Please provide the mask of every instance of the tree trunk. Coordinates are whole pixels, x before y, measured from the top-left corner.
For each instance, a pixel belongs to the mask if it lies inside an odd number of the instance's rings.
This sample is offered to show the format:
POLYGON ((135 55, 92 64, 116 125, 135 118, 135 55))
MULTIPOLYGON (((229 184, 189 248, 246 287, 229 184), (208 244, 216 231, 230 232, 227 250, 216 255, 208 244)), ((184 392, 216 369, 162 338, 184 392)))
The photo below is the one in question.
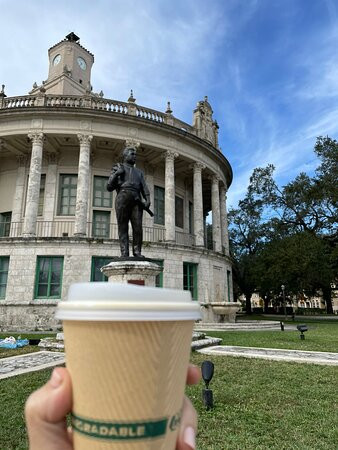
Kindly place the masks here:
POLYGON ((269 304, 270 300, 267 296, 266 299, 264 296, 264 313, 267 314, 268 312, 269 304))
POLYGON ((331 287, 329 286, 323 286, 322 289, 323 294, 323 298, 325 302, 326 306, 326 310, 327 314, 333 314, 333 309, 331 295, 331 287))
POLYGON ((251 297, 252 293, 247 293, 245 294, 246 302, 246 314, 250 314, 250 315, 252 314, 251 301, 251 297))

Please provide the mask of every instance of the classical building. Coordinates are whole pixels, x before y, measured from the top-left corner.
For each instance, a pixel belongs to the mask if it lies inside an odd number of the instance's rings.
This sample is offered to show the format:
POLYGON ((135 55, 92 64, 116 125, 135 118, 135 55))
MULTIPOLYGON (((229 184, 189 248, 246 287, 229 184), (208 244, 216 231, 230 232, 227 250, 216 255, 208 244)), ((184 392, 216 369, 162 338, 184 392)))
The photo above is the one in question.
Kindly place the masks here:
POLYGON ((35 83, 28 95, 7 97, 3 85, 0 95, 0 323, 1 329, 55 329, 59 324, 53 317, 58 300, 65 298, 70 283, 84 281, 104 281, 99 268, 119 253, 113 195, 105 189, 112 165, 121 160, 121 151, 129 140, 138 145, 137 164, 145 173, 155 217, 144 214, 143 254, 163 264, 163 274, 157 278, 157 286, 189 289, 193 297, 201 302, 204 321, 220 320, 211 304, 232 302, 232 276, 228 243, 226 194, 232 180, 232 168, 218 146, 218 126, 212 115, 212 109, 206 97, 198 103, 193 113, 193 126, 174 117, 169 105, 164 113, 137 105, 132 92, 127 102, 111 100, 92 91, 90 74, 95 57, 79 43, 79 38, 72 32, 66 38, 49 49, 49 77, 39 85, 35 83), (206 226, 206 216, 212 211, 212 225, 206 226))

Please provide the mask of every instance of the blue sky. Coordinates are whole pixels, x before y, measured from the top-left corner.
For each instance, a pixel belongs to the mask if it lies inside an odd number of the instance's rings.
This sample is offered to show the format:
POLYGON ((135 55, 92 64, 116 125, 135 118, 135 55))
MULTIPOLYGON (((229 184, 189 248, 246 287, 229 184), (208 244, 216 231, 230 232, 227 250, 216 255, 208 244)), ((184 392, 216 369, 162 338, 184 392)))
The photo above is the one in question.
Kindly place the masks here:
POLYGON ((95 92, 103 90, 105 97, 126 101, 132 88, 138 104, 164 111, 169 99, 175 116, 189 123, 196 103, 207 95, 214 111, 214 118, 218 121, 220 146, 233 167, 234 179, 228 195, 228 203, 235 206, 238 200, 244 196, 250 174, 255 167, 273 163, 276 167, 277 182, 286 184, 301 171, 312 173, 317 164, 313 149, 317 135, 328 135, 337 139, 338 130, 338 0, 98 0, 94 1, 84 0, 0 0, 1 21, 0 38, 1 43, 0 84, 5 84, 7 96, 27 94, 35 81, 39 84, 47 78, 48 70, 47 50, 72 30, 80 36, 82 45, 96 55, 91 77, 95 92))

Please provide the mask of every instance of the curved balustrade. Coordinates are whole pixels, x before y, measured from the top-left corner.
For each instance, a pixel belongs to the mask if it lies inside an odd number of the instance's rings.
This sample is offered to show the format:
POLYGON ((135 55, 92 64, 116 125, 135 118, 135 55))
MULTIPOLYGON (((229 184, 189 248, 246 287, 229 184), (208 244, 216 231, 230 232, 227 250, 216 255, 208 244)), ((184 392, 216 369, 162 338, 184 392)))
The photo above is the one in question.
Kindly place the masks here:
POLYGON ((165 122, 165 119, 166 115, 155 110, 138 106, 136 107, 136 116, 142 118, 155 121, 161 123, 165 122))
MULTIPOLYGON (((75 221, 56 221, 37 221, 36 228, 36 238, 60 238, 73 237, 75 221)), ((86 237, 91 238, 118 240, 118 228, 116 223, 104 224, 104 227, 98 227, 96 223, 88 222, 87 224, 86 237)), ((23 222, 0 222, 0 238, 15 237, 22 237, 23 229, 23 222)), ((165 242, 165 228, 149 227, 143 226, 143 242, 165 242)), ((176 244, 192 248, 195 244, 195 236, 191 234, 182 232, 176 232, 176 244)))
MULTIPOLYGON (((136 117, 159 123, 167 123, 167 114, 135 104, 108 99, 97 96, 54 95, 38 94, 40 95, 31 95, 15 97, 6 97, 0 98, 0 110, 7 109, 38 107, 42 107, 55 108, 59 107, 68 108, 85 108, 110 112, 124 115, 129 114, 136 117)), ((173 126, 191 133, 196 134, 195 129, 190 125, 171 116, 173 126)))

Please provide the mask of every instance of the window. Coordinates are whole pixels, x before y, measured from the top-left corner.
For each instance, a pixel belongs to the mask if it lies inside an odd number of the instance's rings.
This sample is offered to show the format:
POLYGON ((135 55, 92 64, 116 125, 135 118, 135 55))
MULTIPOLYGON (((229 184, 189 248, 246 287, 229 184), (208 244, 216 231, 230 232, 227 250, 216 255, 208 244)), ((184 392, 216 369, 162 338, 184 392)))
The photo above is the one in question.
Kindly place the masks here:
POLYGON ((183 264, 183 289, 185 290, 189 290, 191 293, 193 300, 197 300, 198 296, 197 295, 197 286, 198 282, 197 277, 197 264, 185 262, 183 264))
POLYGON ((76 196, 77 186, 77 175, 70 175, 60 175, 59 199, 58 214, 61 215, 75 215, 76 196))
MULTIPOLYGON (((155 280, 155 287, 163 287, 163 271, 156 275, 155 280)), ((163 260, 152 260, 156 263, 161 267, 163 268, 163 260)))
POLYGON ((112 193, 107 191, 106 185, 107 186, 108 177, 96 176, 94 176, 93 195, 93 206, 100 207, 111 208, 112 206, 112 193))
POLYGON ((164 188, 156 186, 154 186, 154 223, 157 224, 164 225, 165 201, 165 192, 164 188))
POLYGON ((102 282, 106 282, 108 281, 108 277, 107 277, 100 271, 101 267, 108 264, 112 261, 112 257, 92 257, 91 277, 90 281, 102 282))
POLYGON ((227 272, 227 285, 228 297, 228 301, 231 302, 231 273, 228 269, 227 272))
POLYGON ((1 256, 0 259, 0 299, 5 299, 6 290, 7 284, 8 273, 9 263, 9 257, 5 256, 1 256))
POLYGON ((0 213, 0 237, 6 237, 10 235, 11 219, 12 213, 10 212, 3 212, 5 213, 0 213))
POLYGON ((44 257, 38 256, 37 261, 36 279, 35 288, 35 298, 60 298, 61 296, 62 277, 63 265, 63 257, 52 257, 48 256, 44 257))
POLYGON ((110 212, 106 211, 93 211, 93 226, 92 233, 93 237, 104 238, 109 238, 110 222, 110 212))
POLYGON ((192 234, 193 234, 193 203, 189 201, 189 233, 192 234))
POLYGON ((183 217, 183 199, 180 197, 175 196, 175 226, 181 228, 183 228, 183 222, 184 224, 183 217))

